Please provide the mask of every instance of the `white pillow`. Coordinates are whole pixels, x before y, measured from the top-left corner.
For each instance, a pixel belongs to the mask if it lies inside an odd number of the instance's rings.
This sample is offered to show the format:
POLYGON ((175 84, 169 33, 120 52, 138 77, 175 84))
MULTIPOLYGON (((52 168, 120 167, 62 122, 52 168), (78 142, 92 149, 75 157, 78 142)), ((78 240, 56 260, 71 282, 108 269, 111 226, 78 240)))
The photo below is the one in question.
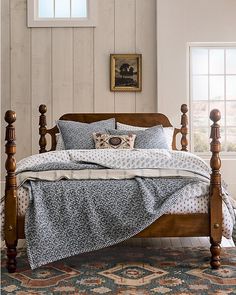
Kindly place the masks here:
POLYGON ((60 133, 56 133, 56 151, 65 150, 65 146, 63 141, 62 136, 60 133))
MULTIPOLYGON (((172 145, 174 129, 173 127, 163 127, 164 134, 166 138, 167 144, 169 149, 172 150, 172 145)), ((128 130, 132 131, 145 130, 149 128, 143 127, 141 127, 129 125, 117 122, 117 130, 128 130)))

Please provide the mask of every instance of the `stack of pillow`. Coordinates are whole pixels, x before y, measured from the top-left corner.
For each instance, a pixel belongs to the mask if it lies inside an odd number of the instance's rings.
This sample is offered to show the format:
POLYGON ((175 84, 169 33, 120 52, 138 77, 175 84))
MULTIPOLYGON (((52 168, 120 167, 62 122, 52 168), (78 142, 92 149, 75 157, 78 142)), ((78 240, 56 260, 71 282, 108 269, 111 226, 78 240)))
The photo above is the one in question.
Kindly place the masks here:
POLYGON ((56 122, 60 132, 57 136, 57 143, 56 150, 73 149, 125 149, 131 149, 135 148, 140 149, 172 149, 173 127, 163 127, 159 125, 149 128, 140 127, 124 124, 117 122, 117 129, 115 129, 115 119, 111 117, 111 119, 94 122, 89 124, 85 123, 61 120, 56 122))

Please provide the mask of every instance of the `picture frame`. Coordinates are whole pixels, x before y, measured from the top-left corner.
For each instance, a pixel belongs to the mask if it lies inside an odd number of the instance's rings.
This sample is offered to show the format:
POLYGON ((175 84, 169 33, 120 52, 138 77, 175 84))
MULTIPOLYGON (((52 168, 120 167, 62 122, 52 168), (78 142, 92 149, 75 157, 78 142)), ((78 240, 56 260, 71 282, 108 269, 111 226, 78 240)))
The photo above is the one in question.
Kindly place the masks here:
POLYGON ((110 91, 136 92, 140 92, 142 89, 142 54, 110 54, 110 91))

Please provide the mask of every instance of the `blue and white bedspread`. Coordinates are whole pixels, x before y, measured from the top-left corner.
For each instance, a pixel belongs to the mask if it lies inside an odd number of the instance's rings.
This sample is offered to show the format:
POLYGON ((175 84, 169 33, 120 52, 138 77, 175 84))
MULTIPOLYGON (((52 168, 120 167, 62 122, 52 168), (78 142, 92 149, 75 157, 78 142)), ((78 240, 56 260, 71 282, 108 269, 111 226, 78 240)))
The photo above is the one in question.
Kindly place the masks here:
MULTIPOLYGON (((68 150, 42 154, 29 157, 19 162, 17 168, 18 180, 30 189, 30 201, 26 214, 25 231, 29 261, 32 268, 70 256, 115 244, 135 235, 145 228, 170 209, 176 203, 193 195, 198 196, 206 195, 209 189, 209 169, 205 162, 198 157, 186 152, 175 152, 164 150, 68 150), (104 178, 104 170, 106 175, 112 170, 117 172, 117 178, 113 174, 112 179, 104 178), (59 171, 53 177, 48 170, 59 171), (77 175, 73 180, 67 175, 77 175), (96 179, 90 176, 96 171, 96 179), (81 170, 88 172, 80 175, 81 170), (72 174, 67 171, 74 171, 72 174)), ((223 199, 231 215, 233 224, 235 219, 233 205, 224 192, 223 199)))

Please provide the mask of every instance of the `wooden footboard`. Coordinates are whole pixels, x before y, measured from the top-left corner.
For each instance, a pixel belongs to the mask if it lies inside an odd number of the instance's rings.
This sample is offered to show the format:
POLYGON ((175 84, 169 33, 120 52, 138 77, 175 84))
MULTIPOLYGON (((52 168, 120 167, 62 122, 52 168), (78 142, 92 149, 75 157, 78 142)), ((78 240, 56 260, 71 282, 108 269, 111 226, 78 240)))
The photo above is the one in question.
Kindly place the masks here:
MULTIPOLYGON (((210 229, 209 221, 209 213, 195 213, 193 214, 166 214, 162 216, 153 223, 151 225, 135 236, 137 238, 146 238, 151 237, 149 238, 162 237, 192 237, 209 236, 209 227, 210 229)), ((18 225, 18 239, 25 239, 24 228, 24 216, 20 216, 17 223, 18 225)))
POLYGON ((155 237, 192 237, 209 236, 209 215, 202 213, 197 213, 193 214, 165 214, 159 218, 147 228, 140 232, 136 237, 140 238, 155 237))

